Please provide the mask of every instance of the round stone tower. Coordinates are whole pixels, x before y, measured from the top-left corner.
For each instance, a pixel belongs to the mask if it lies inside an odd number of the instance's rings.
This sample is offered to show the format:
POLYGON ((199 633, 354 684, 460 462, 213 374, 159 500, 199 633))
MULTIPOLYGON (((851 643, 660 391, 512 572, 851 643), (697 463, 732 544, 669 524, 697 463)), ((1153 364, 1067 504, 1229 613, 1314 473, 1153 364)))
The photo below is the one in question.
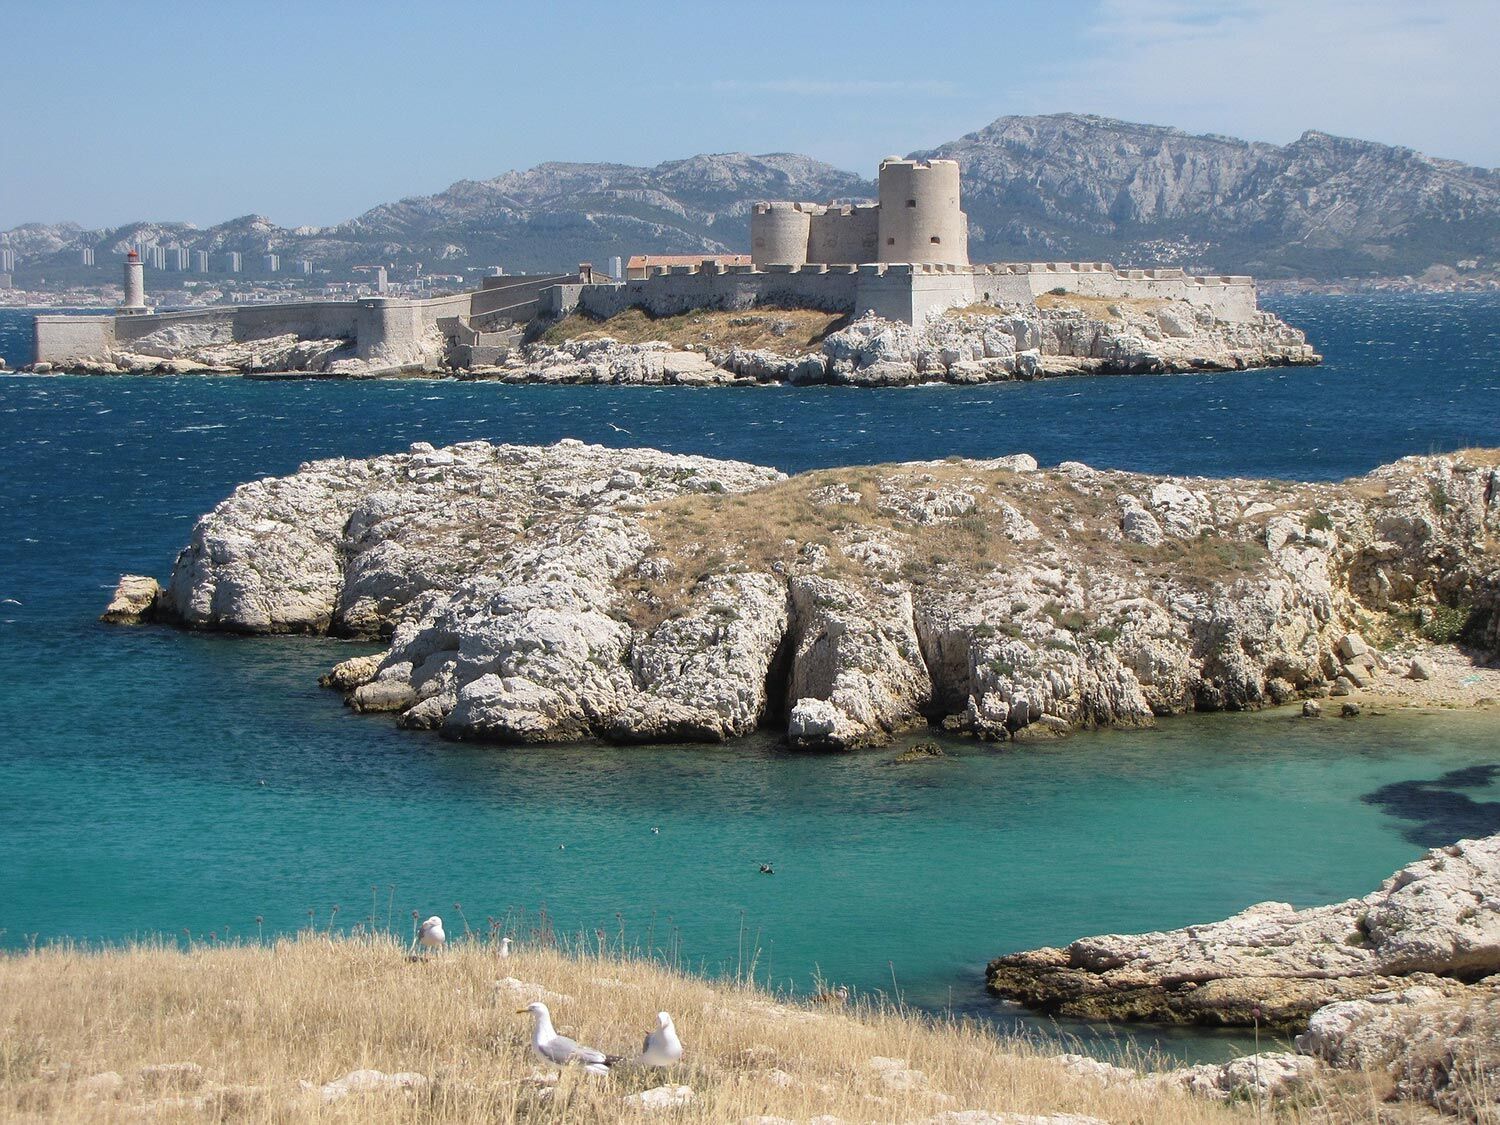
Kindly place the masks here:
POLYGON ((134 250, 127 253, 123 271, 124 300, 116 311, 125 314, 146 313, 143 267, 139 254, 134 250))
POLYGON ((948 160, 912 161, 890 156, 881 162, 879 173, 879 235, 878 258, 879 262, 968 265, 966 216, 960 209, 960 179, 958 163, 948 160))
POLYGON ((790 202, 755 203, 751 216, 751 258, 753 266, 760 267, 773 264, 799 266, 807 264, 811 214, 804 204, 790 202))

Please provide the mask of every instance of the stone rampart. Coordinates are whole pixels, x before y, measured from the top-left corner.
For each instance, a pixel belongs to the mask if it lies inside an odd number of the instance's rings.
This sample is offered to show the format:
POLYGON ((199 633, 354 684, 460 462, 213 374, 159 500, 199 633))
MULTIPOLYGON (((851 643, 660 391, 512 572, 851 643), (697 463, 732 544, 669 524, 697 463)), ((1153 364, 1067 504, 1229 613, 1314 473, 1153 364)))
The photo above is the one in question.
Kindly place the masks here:
POLYGON ((287 335, 309 340, 343 339, 353 342, 356 357, 367 362, 399 365, 418 361, 429 348, 439 320, 456 317, 478 320, 481 329, 513 321, 527 322, 539 309, 538 296, 545 289, 579 277, 575 274, 558 274, 541 277, 523 277, 481 290, 419 300, 378 296, 351 301, 319 301, 237 306, 219 306, 140 315, 72 316, 40 316, 35 319, 34 332, 37 360, 61 366, 87 358, 103 359, 164 328, 205 328, 224 341, 247 342, 287 335))
POLYGON ((830 264, 878 261, 879 205, 846 205, 821 208, 810 216, 806 253, 808 262, 830 264))
POLYGON ((871 311, 889 319, 915 323, 934 313, 974 301, 973 276, 967 269, 951 266, 914 266, 909 264, 829 265, 771 265, 763 268, 705 265, 699 267, 683 266, 657 269, 647 278, 614 284, 562 285, 549 289, 543 305, 552 317, 578 311, 604 320, 630 308, 639 308, 654 316, 678 315, 696 309, 744 310, 760 306, 797 307, 856 313, 871 311))
POLYGON ((33 328, 35 361, 64 366, 78 357, 106 357, 115 347, 114 326, 117 318, 112 315, 95 316, 41 315, 34 318, 33 328))
POLYGON ((1121 270, 1106 262, 1034 262, 1030 263, 999 263, 975 267, 976 292, 1003 294, 1006 301, 1029 301, 1060 288, 1081 295, 1109 298, 1154 298, 1182 300, 1208 309, 1221 319, 1233 322, 1250 320, 1259 309, 1253 277, 1242 275, 1191 275, 1179 268, 1133 269, 1121 270))
POLYGON ((1257 310, 1254 280, 1241 276, 1193 276, 1177 268, 1121 271, 1106 263, 1004 263, 972 267, 949 264, 873 263, 855 266, 817 264, 749 266, 725 266, 706 261, 700 266, 654 267, 648 277, 623 283, 555 286, 546 290, 541 308, 553 317, 577 310, 605 320, 629 308, 641 308, 653 316, 671 316, 702 308, 735 310, 778 305, 860 313, 872 311, 888 319, 917 324, 938 312, 972 303, 1031 304, 1037 297, 1059 288, 1086 296, 1183 300, 1211 310, 1220 319, 1237 323, 1252 319, 1257 310))

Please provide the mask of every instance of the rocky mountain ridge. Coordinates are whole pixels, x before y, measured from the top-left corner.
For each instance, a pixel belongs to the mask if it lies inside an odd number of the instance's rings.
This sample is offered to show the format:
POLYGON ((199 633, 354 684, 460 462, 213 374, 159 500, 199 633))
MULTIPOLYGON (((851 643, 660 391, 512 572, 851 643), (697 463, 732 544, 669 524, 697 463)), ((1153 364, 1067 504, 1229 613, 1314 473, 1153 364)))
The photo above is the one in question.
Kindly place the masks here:
MULTIPOLYGON (((1500 256, 1500 173, 1399 148, 1311 131, 1284 147, 1073 113, 1034 117, 1002 117, 983 129, 922 153, 957 159, 964 169, 964 204, 972 219, 972 260, 1105 259, 1124 265, 1178 264, 1267 277, 1419 274, 1429 266, 1500 256)), ((106 255, 137 241, 258 255, 269 250, 336 268, 372 261, 474 267, 500 263, 517 273, 636 253, 742 252, 748 244, 748 209, 759 199, 858 199, 874 195, 871 181, 801 155, 700 155, 645 168, 624 165, 550 163, 480 181, 460 181, 442 192, 383 205, 327 228, 284 228, 252 215, 199 231, 186 224, 133 224, 111 230, 84 230, 72 224, 31 224, 0 233, 0 241, 23 257, 61 265, 67 254, 87 245, 106 255)))
POLYGON ((771 724, 796 745, 859 747, 932 722, 984 738, 1035 738, 1103 724, 1141 725, 1180 711, 1239 709, 1374 689, 1399 677, 1495 678, 1463 661, 1416 664, 1428 640, 1464 640, 1489 660, 1500 654, 1500 453, 1409 458, 1342 485, 1155 477, 1066 464, 1042 471, 1029 456, 836 469, 789 478, 764 466, 562 442, 543 449, 468 442, 369 459, 312 462, 290 477, 249 482, 198 522, 165 591, 120 607, 116 620, 144 613, 192 627, 252 633, 317 632, 388 638, 386 652, 339 666, 330 677, 358 710, 395 712, 401 726, 502 742, 724 740, 771 724))

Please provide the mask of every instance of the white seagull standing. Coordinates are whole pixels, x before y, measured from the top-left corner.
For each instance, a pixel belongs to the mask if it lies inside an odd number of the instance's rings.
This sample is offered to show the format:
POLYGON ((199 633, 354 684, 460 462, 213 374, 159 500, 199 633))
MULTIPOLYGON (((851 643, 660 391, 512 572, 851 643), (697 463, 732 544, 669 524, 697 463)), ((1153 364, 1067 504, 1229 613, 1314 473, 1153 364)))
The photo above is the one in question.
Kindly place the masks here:
POLYGON ((446 941, 446 937, 441 918, 437 916, 432 916, 421 923, 415 940, 425 948, 434 950, 442 948, 446 941))
POLYGON ((549 1010, 544 1002, 532 1002, 525 1008, 517 1010, 517 1014, 531 1013, 535 1018, 532 1046, 535 1053, 542 1061, 561 1068, 570 1063, 577 1063, 590 1073, 603 1076, 609 1074, 609 1066, 616 1060, 600 1051, 580 1044, 572 1039, 558 1034, 553 1026, 549 1010))
POLYGON ((501 959, 508 959, 511 955, 511 944, 512 940, 508 935, 501 939, 497 955, 501 959))
POLYGON ((682 1059, 683 1048, 670 1015, 662 1010, 657 1017, 657 1027, 646 1035, 639 1061, 641 1065, 653 1067, 670 1067, 682 1059))

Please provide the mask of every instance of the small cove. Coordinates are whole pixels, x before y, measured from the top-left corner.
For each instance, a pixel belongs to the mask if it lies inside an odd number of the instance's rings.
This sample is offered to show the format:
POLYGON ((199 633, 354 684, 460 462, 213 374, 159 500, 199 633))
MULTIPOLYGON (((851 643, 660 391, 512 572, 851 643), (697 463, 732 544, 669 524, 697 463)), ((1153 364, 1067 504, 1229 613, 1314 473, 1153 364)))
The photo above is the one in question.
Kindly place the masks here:
MULTIPOLYGON (((734 973, 745 945, 758 946, 761 977, 806 989, 815 972, 865 991, 897 987, 910 1003, 1014 1024, 1015 1014, 983 996, 983 962, 1000 953, 1102 931, 1169 927, 1216 917, 1269 897, 1307 906, 1365 892, 1427 845, 1494 824, 1497 714, 1380 715, 1305 723, 1289 711, 1176 720, 1150 732, 1102 732, 1025 750, 950 741, 948 759, 896 766, 892 750, 829 758, 788 755, 761 737, 734 746, 501 750, 448 744, 347 713, 315 678, 352 646, 311 639, 240 639, 101 627, 93 621, 120 571, 165 574, 194 519, 239 482, 319 456, 376 454, 415 440, 551 441, 563 436, 745 458, 791 470, 849 462, 1031 451, 1041 459, 1164 471, 1336 478, 1405 454, 1500 441, 1500 299, 1299 298, 1278 309, 1330 355, 1324 369, 885 391, 536 388, 421 382, 360 385, 201 379, 0 378, 0 430, 9 458, 0 485, 0 629, 11 715, 0 763, 0 943, 181 933, 252 936, 327 922, 336 903, 340 927, 391 910, 400 930, 413 908, 450 916, 457 901, 477 930, 488 916, 546 908, 560 933, 625 930, 629 943, 676 941, 690 965, 734 973)), ((1202 1034, 1145 1035, 1175 1053, 1222 1055, 1229 1045, 1202 1034)), ((0 311, 0 353, 16 362, 20 316, 0 311)))

